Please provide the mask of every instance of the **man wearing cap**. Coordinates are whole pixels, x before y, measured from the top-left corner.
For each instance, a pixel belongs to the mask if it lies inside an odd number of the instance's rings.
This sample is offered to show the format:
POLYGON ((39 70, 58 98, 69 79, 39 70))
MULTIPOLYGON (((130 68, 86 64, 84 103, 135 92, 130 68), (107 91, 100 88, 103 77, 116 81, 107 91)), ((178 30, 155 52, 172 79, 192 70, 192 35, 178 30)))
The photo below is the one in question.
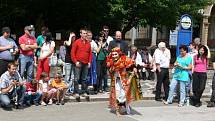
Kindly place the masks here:
POLYGON ((155 50, 154 55, 154 59, 156 66, 157 81, 156 88, 155 100, 157 101, 161 101, 161 88, 162 84, 163 84, 165 95, 165 99, 164 97, 165 101, 168 97, 169 89, 169 69, 170 59, 171 57, 170 50, 166 48, 166 44, 164 42, 160 42, 158 45, 158 49, 155 50))
POLYGON ((33 77, 33 73, 34 59, 34 49, 37 49, 38 45, 37 47, 36 39, 35 37, 31 35, 31 31, 32 32, 34 28, 30 26, 26 26, 24 29, 25 34, 19 38, 19 43, 21 48, 20 51, 19 63, 20 65, 19 71, 22 78, 24 76, 24 72, 26 69, 27 73, 27 78, 25 78, 29 81, 32 81, 33 77))
POLYGON ((15 54, 17 54, 18 50, 18 48, 14 40, 8 37, 10 37, 10 28, 8 27, 3 27, 2 30, 2 34, 3 34, 0 38, 0 68, 1 66, 0 73, 0 77, 6 70, 7 72, 7 66, 9 62, 13 62, 15 58, 15 54))

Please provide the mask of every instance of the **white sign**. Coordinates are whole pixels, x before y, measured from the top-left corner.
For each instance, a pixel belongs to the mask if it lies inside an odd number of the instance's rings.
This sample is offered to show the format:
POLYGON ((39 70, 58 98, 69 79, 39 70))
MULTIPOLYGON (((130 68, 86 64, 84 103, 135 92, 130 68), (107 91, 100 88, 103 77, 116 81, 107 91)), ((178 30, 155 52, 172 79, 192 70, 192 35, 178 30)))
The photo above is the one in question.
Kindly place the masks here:
POLYGON ((189 29, 190 28, 192 24, 191 25, 192 22, 190 17, 188 16, 183 16, 181 20, 181 27, 184 29, 189 29))
POLYGON ((56 33, 56 40, 61 40, 61 33, 56 33))
POLYGON ((178 30, 172 30, 174 31, 170 31, 169 41, 169 45, 173 45, 176 46, 177 44, 178 30))

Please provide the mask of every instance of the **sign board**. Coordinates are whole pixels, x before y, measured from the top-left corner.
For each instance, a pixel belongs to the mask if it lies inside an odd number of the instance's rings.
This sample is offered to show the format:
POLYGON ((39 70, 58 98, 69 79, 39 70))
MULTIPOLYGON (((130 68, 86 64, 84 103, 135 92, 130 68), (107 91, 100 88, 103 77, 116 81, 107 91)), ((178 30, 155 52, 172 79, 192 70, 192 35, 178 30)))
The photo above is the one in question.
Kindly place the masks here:
POLYGON ((187 47, 192 40, 192 19, 190 15, 186 14, 185 14, 181 16, 179 27, 178 36, 177 38, 178 42, 177 40, 176 52, 176 56, 179 56, 179 47, 182 45, 187 45, 187 47))
POLYGON ((61 33, 56 33, 56 40, 61 40, 61 33))
POLYGON ((177 42, 178 30, 172 30, 174 31, 170 31, 169 41, 169 45, 171 45, 176 46, 177 44, 177 42))

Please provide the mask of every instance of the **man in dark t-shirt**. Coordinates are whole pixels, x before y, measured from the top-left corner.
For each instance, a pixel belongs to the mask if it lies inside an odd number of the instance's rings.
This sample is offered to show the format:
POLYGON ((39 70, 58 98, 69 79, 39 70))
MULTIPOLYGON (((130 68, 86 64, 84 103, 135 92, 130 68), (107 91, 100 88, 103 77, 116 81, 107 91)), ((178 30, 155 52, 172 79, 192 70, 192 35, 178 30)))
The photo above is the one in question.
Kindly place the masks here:
POLYGON ((72 62, 71 55, 72 45, 76 38, 76 36, 74 32, 70 32, 69 40, 64 42, 64 44, 66 48, 65 63, 65 80, 68 85, 69 85, 68 92, 68 93, 72 93, 73 91, 73 82, 72 82, 74 78, 74 63, 72 62))
MULTIPOLYGON (((215 107, 215 72, 213 77, 212 84, 212 92, 210 101, 207 106, 208 107, 215 107)), ((215 71, 215 56, 212 61, 213 63, 213 68, 215 71)))

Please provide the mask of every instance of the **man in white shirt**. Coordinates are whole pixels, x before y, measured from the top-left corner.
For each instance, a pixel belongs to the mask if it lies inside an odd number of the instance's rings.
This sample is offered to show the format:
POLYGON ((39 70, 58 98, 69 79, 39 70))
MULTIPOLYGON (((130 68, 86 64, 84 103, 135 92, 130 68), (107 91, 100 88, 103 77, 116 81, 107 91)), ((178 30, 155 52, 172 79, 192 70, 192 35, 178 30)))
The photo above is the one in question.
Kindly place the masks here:
POLYGON ((157 101, 161 101, 161 89, 162 83, 164 87, 165 97, 164 99, 166 100, 168 98, 169 86, 169 66, 171 57, 170 50, 166 48, 166 44, 164 42, 160 42, 158 45, 158 49, 155 50, 154 55, 155 62, 156 66, 157 82, 156 89, 155 100, 157 101))

